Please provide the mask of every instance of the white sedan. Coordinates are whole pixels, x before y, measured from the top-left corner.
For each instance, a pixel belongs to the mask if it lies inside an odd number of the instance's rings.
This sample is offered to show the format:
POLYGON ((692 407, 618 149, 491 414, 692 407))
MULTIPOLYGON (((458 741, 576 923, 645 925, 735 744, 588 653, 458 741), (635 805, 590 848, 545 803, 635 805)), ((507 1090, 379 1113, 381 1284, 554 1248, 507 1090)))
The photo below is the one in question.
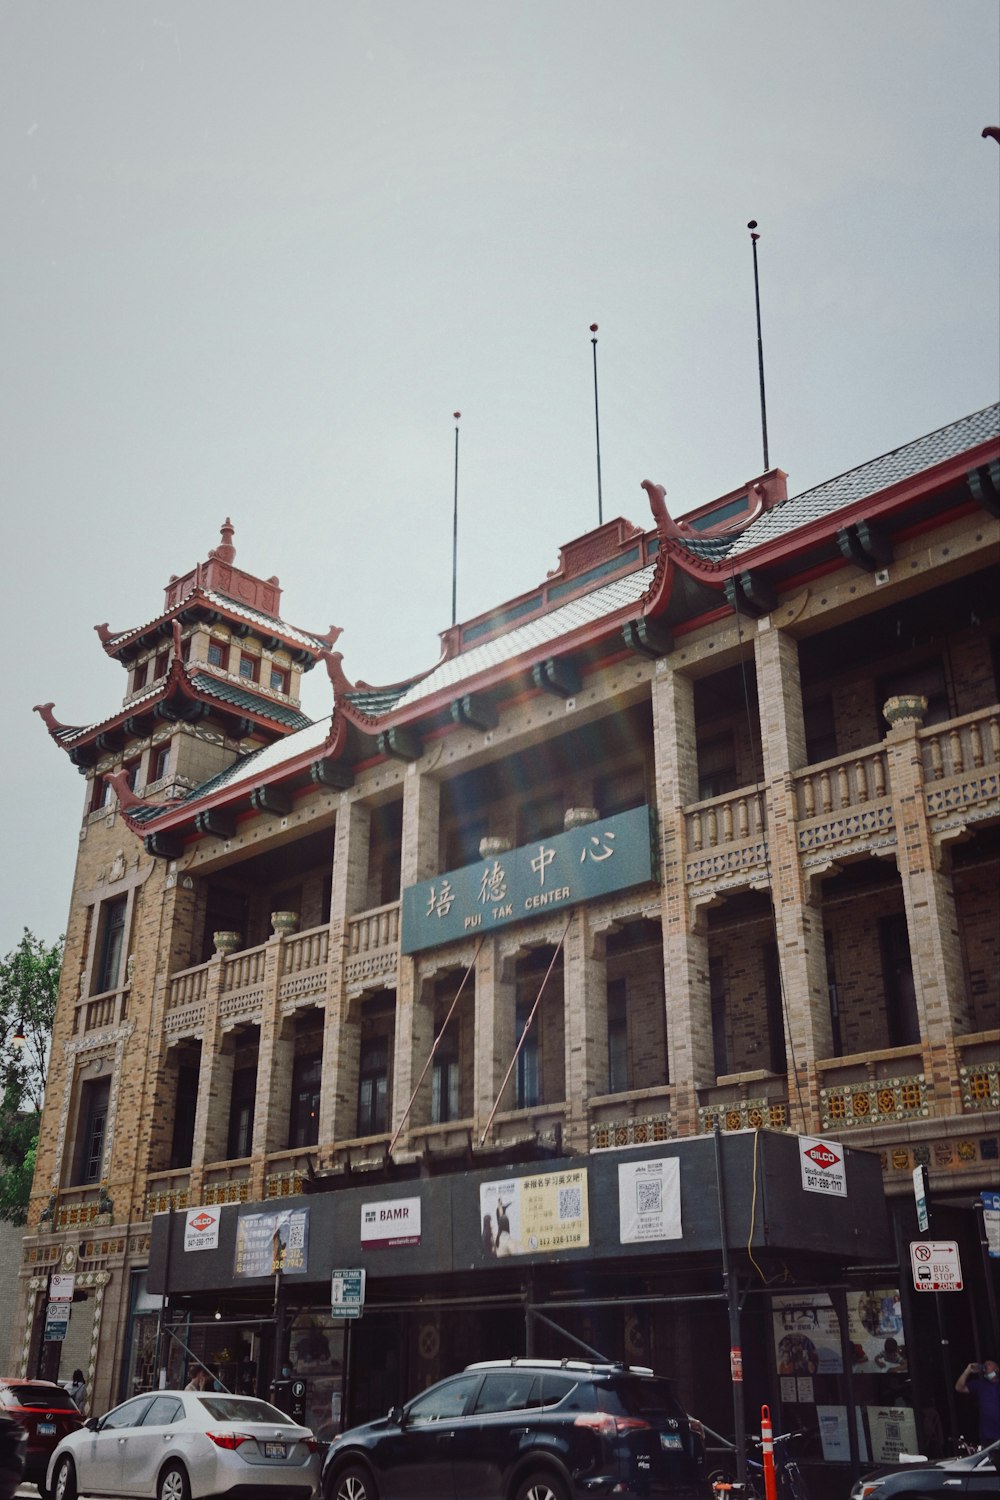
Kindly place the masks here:
POLYGON ((160 1391, 134 1397, 65 1438, 54 1450, 46 1477, 52 1500, 76 1500, 77 1496, 151 1497, 155 1500, 184 1500, 272 1489, 277 1500, 312 1500, 319 1494, 320 1446, 309 1429, 295 1424, 270 1403, 249 1397, 194 1391, 160 1391))

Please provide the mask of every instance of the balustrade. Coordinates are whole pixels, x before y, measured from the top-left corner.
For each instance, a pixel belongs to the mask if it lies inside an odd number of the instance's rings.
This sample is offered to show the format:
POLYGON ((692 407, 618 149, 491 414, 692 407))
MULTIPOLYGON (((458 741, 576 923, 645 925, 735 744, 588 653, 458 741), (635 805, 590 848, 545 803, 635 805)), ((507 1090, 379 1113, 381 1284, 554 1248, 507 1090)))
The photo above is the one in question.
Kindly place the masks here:
POLYGON ((168 1011, 185 1007, 203 1002, 207 996, 209 965, 203 964, 180 972, 171 976, 167 988, 166 1007, 168 1011))
POLYGON ((725 795, 703 801, 685 810, 687 849, 685 875, 688 882, 717 879, 759 866, 766 867, 767 854, 766 833, 766 809, 762 785, 745 787, 725 795))
POLYGON ((927 815, 937 828, 995 809, 1000 797, 1000 714, 994 707, 919 731, 919 738, 925 782, 924 792, 927 815))

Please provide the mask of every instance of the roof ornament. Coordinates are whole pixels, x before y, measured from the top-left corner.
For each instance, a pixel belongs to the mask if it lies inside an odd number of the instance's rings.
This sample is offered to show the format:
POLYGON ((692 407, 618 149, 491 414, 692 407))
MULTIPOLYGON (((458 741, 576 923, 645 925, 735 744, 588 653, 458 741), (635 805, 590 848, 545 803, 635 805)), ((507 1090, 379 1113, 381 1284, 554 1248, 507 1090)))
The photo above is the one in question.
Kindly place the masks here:
POLYGON ((160 805, 136 795, 129 784, 129 772, 123 769, 114 772, 104 773, 102 779, 112 787, 117 796, 120 810, 124 814, 137 807, 148 807, 160 805))
POLYGON ((96 624, 93 628, 98 635, 102 645, 106 645, 114 639, 114 633, 110 630, 108 621, 100 624, 96 624))
POLYGON ((982 138, 992 138, 1000 145, 1000 126, 987 126, 981 132, 982 138))
POLYGON ((175 618, 171 623, 172 639, 172 655, 174 660, 180 663, 183 659, 182 652, 182 638, 181 625, 179 619, 175 618))
POLYGON ((323 651, 322 656, 335 698, 339 695, 347 694, 355 690, 355 685, 348 680, 342 668, 343 656, 340 652, 323 651))
POLYGON ((234 528, 231 520, 228 516, 220 530, 221 544, 209 552, 209 557, 227 564, 231 564, 235 561, 236 550, 232 543, 234 528))
POLYGON ((32 711, 40 715, 51 735, 72 727, 62 724, 53 715, 54 700, 47 703, 35 705, 32 711))

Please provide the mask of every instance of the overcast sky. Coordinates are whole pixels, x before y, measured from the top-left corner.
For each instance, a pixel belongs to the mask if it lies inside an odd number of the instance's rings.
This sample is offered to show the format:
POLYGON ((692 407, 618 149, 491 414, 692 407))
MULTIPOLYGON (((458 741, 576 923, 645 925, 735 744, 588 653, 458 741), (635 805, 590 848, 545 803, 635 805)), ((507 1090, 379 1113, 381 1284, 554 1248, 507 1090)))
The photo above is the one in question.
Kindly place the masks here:
MULTIPOLYGON (((454 409, 461 409, 459 618, 532 587, 556 564, 560 545, 597 524, 590 322, 598 322, 604 513, 651 525, 641 479, 663 482, 675 516, 739 485, 762 471, 749 219, 757 218, 771 456, 795 493, 997 399, 999 148, 980 131, 1000 121, 996 1, 746 0, 160 0, 0 1, 2 486, 5 547, 2 635, 6 654, 1 955, 27 925, 50 941, 64 930, 85 785, 30 708, 51 699, 62 722, 88 724, 119 708, 126 676, 102 651, 92 625, 132 628, 161 612, 165 582, 206 556, 227 513, 234 518, 239 565, 282 580, 286 620, 313 630, 339 625, 346 674, 379 684, 429 668, 450 620, 454 409)), ((323 670, 308 679, 307 712, 330 709, 323 670)))

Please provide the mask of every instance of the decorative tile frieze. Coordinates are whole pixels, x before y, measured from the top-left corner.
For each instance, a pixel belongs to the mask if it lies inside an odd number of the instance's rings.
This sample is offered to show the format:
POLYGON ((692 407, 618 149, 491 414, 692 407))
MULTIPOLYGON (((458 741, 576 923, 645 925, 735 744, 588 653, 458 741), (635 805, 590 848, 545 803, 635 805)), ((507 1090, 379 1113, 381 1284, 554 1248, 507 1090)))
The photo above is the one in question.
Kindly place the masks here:
POLYGON ((924 1073, 833 1085, 820 1089, 820 1103, 823 1130, 831 1130, 925 1118, 929 1115, 927 1080, 924 1073))
POLYGON ((798 827, 797 838, 799 853, 806 853, 811 850, 860 839, 884 833, 894 828, 894 814, 890 801, 874 806, 844 812, 821 821, 798 827))
POLYGON ((152 1191, 147 1193, 145 1203, 145 1217, 150 1220, 155 1213, 187 1208, 189 1204, 189 1192, 187 1188, 180 1188, 166 1191, 152 1191))
POLYGON ((591 1124, 590 1130, 591 1150, 607 1150, 621 1147, 656 1143, 673 1139, 675 1132, 670 1113, 666 1111, 637 1117, 629 1117, 617 1120, 605 1120, 591 1124))
POLYGON ((290 1171, 268 1174, 265 1179, 265 1188, 264 1195, 266 1199, 272 1199, 301 1194, 305 1178, 301 1172, 294 1169, 290 1171))
POLYGON ((715 1117, 719 1118, 720 1128, 725 1131, 763 1128, 781 1130, 788 1128, 788 1100, 756 1098, 715 1105, 701 1106, 698 1110, 699 1131, 704 1132, 714 1131, 715 1117))
POLYGON ((249 1178, 243 1178, 205 1184, 200 1201, 205 1205, 244 1203, 250 1201, 251 1183, 249 1178))
POLYGON ((959 1073, 963 1110, 969 1112, 1000 1109, 1000 1061, 991 1061, 984 1063, 960 1066, 959 1073))
POLYGON ((685 878, 688 883, 711 881, 725 875, 766 866, 768 857, 766 841, 761 840, 748 844, 717 848, 697 858, 685 860, 685 878))

